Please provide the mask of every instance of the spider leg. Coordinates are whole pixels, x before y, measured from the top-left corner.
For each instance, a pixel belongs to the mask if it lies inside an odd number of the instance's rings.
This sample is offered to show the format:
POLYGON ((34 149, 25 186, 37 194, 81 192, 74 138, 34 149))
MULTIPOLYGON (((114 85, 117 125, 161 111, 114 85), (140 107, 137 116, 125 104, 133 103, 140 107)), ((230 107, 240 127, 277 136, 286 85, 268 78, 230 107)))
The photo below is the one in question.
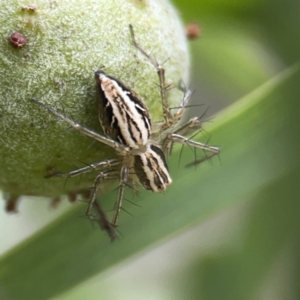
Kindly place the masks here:
POLYGON ((103 209, 101 207, 99 203, 100 202, 96 200, 93 205, 95 209, 99 216, 99 218, 97 221, 101 229, 106 231, 108 234, 112 242, 117 238, 117 236, 115 230, 115 226, 112 224, 110 222, 107 218, 105 213, 103 209))
POLYGON ((115 149, 120 152, 127 153, 130 149, 124 145, 117 142, 110 138, 101 135, 75 122, 69 118, 50 107, 41 102, 38 101, 34 99, 31 99, 31 101, 47 110, 56 116, 70 125, 79 132, 92 138, 115 149))
POLYGON ((86 211, 86 215, 91 219, 93 219, 92 212, 91 213, 93 205, 95 203, 98 192, 100 188, 100 186, 104 179, 115 178, 116 178, 117 174, 117 172, 115 171, 108 171, 104 172, 100 172, 95 179, 94 182, 89 201, 87 210, 86 211))
POLYGON ((195 148, 203 149, 203 150, 211 152, 215 154, 218 154, 220 150, 218 147, 212 146, 199 142, 194 141, 189 138, 188 138, 184 136, 192 133, 196 130, 200 128, 201 131, 200 117, 195 117, 188 120, 188 121, 181 125, 175 130, 174 131, 169 133, 165 138, 162 143, 162 147, 167 159, 169 157, 171 153, 172 147, 175 142, 195 148))
POLYGON ((159 86, 162 104, 163 110, 164 124, 164 128, 169 128, 173 122, 173 116, 170 109, 168 102, 168 90, 169 90, 171 86, 170 85, 166 85, 165 78, 165 70, 162 65, 164 64, 159 64, 151 55, 144 51, 142 47, 137 43, 132 25, 130 23, 129 27, 132 40, 133 44, 139 51, 141 53, 145 56, 156 69, 158 75, 159 81, 159 86))
POLYGON ((95 163, 89 165, 72 171, 64 173, 58 171, 46 176, 45 178, 56 177, 60 177, 69 178, 73 177, 87 173, 105 168, 111 168, 119 165, 120 163, 118 159, 107 159, 109 160, 105 160, 95 163))
POLYGON ((177 142, 178 143, 185 144, 192 147, 201 149, 217 154, 221 151, 220 150, 218 147, 212 146, 199 142, 197 142, 183 136, 176 134, 170 134, 168 137, 171 143, 177 142))
POLYGON ((119 214, 122 207, 122 202, 124 197, 124 193, 125 187, 127 183, 129 175, 129 168, 127 165, 123 165, 120 172, 120 181, 118 190, 118 194, 116 204, 115 213, 111 223, 115 228, 117 226, 119 214))

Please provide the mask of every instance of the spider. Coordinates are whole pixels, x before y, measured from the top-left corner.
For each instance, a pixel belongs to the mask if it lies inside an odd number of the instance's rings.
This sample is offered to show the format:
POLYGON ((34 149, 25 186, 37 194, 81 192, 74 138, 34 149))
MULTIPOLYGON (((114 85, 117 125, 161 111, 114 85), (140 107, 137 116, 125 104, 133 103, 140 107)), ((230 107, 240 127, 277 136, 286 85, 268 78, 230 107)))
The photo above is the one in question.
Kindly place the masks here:
POLYGON ((106 230, 112 241, 116 238, 115 230, 117 226, 125 188, 128 183, 138 184, 149 191, 158 192, 165 191, 172 182, 168 169, 167 160, 171 153, 173 143, 178 143, 205 150, 212 153, 209 157, 219 153, 219 148, 191 140, 184 136, 196 130, 201 126, 199 117, 192 118, 183 124, 178 125, 187 105, 191 95, 191 91, 184 88, 184 94, 182 102, 177 111, 173 115, 168 103, 168 90, 172 87, 165 84, 165 70, 151 55, 147 54, 137 42, 132 25, 129 26, 132 42, 136 49, 145 56, 156 69, 159 80, 159 88, 162 105, 163 121, 152 125, 149 112, 145 104, 139 96, 130 88, 117 79, 100 70, 95 72, 97 101, 99 110, 99 120, 105 136, 89 129, 48 106, 34 99, 31 100, 70 125, 81 133, 90 137, 97 141, 114 148, 119 157, 98 162, 88 166, 65 173, 57 172, 51 175, 69 178, 93 171, 100 170, 99 174, 95 178, 86 213, 89 218, 93 220, 92 210, 93 206, 99 215, 98 221, 101 227, 106 230), (109 178, 119 178, 119 184, 115 211, 112 221, 108 220, 96 198, 103 180, 109 178))

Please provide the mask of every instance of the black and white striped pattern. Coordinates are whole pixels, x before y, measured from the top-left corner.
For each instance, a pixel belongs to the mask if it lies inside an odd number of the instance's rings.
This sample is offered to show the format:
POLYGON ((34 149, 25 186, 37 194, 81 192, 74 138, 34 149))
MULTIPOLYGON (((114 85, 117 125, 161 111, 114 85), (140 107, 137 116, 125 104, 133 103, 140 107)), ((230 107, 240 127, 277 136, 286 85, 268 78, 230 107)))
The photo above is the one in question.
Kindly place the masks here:
POLYGON ((157 146, 149 143, 145 152, 133 156, 133 168, 138 181, 145 189, 150 190, 154 192, 160 192, 166 190, 168 186, 173 182, 169 174, 168 168, 163 151, 157 146))
POLYGON ((113 77, 106 74, 101 70, 99 70, 95 73, 97 92, 97 99, 99 107, 99 120, 105 134, 111 138, 133 149, 138 149, 146 144, 151 135, 151 122, 149 113, 147 107, 135 92, 118 80, 113 77))

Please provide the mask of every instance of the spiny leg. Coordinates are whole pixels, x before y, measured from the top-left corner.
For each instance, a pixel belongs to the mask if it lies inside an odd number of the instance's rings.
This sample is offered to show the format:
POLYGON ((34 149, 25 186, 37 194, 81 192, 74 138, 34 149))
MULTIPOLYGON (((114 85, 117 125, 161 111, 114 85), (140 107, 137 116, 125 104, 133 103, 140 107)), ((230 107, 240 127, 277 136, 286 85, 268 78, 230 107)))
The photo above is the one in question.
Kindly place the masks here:
POLYGON ((120 173, 120 181, 118 191, 118 195, 116 203, 115 212, 114 216, 111 223, 115 227, 117 226, 119 214, 122 206, 122 202, 124 197, 124 192, 126 184, 128 180, 129 174, 129 167, 126 165, 122 167, 120 173))
POLYGON ((101 207, 98 201, 96 200, 93 205, 95 209, 99 216, 98 223, 101 229, 106 231, 108 234, 112 242, 113 241, 117 238, 117 236, 115 230, 115 226, 113 226, 107 218, 105 213, 103 209, 101 207))
POLYGON ((132 25, 130 23, 129 27, 131 35, 132 41, 135 47, 150 61, 152 65, 156 68, 159 79, 159 86, 162 104, 163 110, 164 123, 163 127, 166 128, 170 127, 173 122, 173 116, 170 110, 170 108, 168 102, 168 90, 171 86, 166 86, 165 79, 165 69, 150 55, 143 50, 141 46, 137 43, 132 25))
MULTIPOLYGON (((163 130, 167 131, 168 129, 171 133, 172 129, 172 128, 169 127, 175 127, 175 126, 181 119, 187 105, 193 92, 184 85, 182 81, 179 84, 179 88, 183 93, 183 98, 180 105, 177 107, 169 108, 172 109, 178 108, 176 112, 173 116, 173 123, 168 127, 164 127, 165 123, 163 121, 155 123, 152 126, 152 133, 157 134, 161 132, 163 130)), ((176 131, 177 132, 179 130, 177 126, 176 131)), ((182 125, 187 127, 187 124, 182 125)))
POLYGON ((120 163, 118 159, 109 159, 100 162, 91 164, 85 167, 80 168, 69 172, 64 173, 60 172, 55 172, 52 174, 45 176, 45 178, 56 177, 60 177, 69 178, 73 177, 87 173, 105 168, 112 168, 119 165, 120 163))
POLYGON ((50 107, 34 99, 31 99, 31 101, 47 110, 56 116, 70 125, 75 129, 81 133, 90 137, 115 149, 120 152, 127 153, 131 150, 130 149, 124 145, 117 142, 112 139, 109 138, 101 135, 77 123, 50 107))
POLYGON ((172 146, 175 142, 192 147, 195 149, 201 149, 205 151, 208 151, 212 154, 208 155, 205 154, 205 157, 197 160, 197 159, 193 162, 188 164, 187 167, 191 166, 195 166, 205 161, 210 159, 214 156, 219 154, 220 150, 220 148, 199 142, 194 141, 187 138, 178 134, 173 133, 168 136, 165 143, 165 147, 168 147, 163 151, 169 151, 164 153, 170 154, 172 147, 172 146))
POLYGON ((177 111, 174 115, 174 120, 176 124, 181 118, 183 114, 193 92, 184 85, 183 81, 180 81, 179 85, 179 89, 184 93, 182 101, 177 111))
POLYGON ((176 130, 166 135, 166 136, 162 143, 162 148, 164 152, 167 159, 170 156, 172 148, 174 142, 171 137, 172 134, 179 134, 182 136, 193 133, 196 130, 200 127, 199 117, 195 117, 193 118, 192 118, 183 124, 178 127, 177 128, 176 130))
MULTIPOLYGON (((169 134, 165 134, 165 137, 162 143, 162 147, 167 158, 170 156, 172 148, 174 141, 170 138, 170 134, 178 134, 182 136, 185 136, 191 134, 195 131, 200 128, 199 132, 200 131, 202 130, 200 121, 207 111, 207 108, 200 117, 194 117, 190 119, 186 122, 180 125, 175 127, 176 128, 174 131, 172 127, 164 132, 169 132, 169 134)), ((177 111, 174 115, 174 120, 177 120, 174 124, 175 126, 177 122, 179 122, 182 116, 192 94, 192 90, 185 88, 187 87, 182 85, 184 84, 183 83, 179 84, 179 89, 183 91, 184 94, 183 99, 180 106, 177 111)))
MULTIPOLYGON (((199 142, 194 141, 189 138, 185 137, 185 135, 193 133, 193 132, 199 128, 202 129, 201 126, 200 120, 206 112, 206 111, 199 117, 194 117, 188 120, 188 121, 176 128, 176 130, 168 134, 167 138, 166 139, 163 144, 164 147, 168 146, 167 150, 171 148, 173 143, 175 142, 183 144, 185 144, 192 147, 201 149, 217 154, 221 151, 218 147, 212 146, 199 142)), ((184 100, 185 102, 185 96, 184 98, 183 102, 184 100)))
POLYGON ((221 151, 220 150, 218 147, 212 146, 202 143, 191 140, 190 139, 180 135, 176 134, 169 134, 168 139, 172 142, 174 143, 175 142, 183 144, 185 144, 192 147, 201 149, 207 151, 217 154, 221 151))
POLYGON ((109 171, 105 172, 100 172, 95 179, 94 182, 91 194, 89 201, 87 210, 86 211, 86 215, 91 219, 93 219, 91 211, 92 211, 93 204, 95 203, 98 192, 100 188, 100 186, 103 180, 109 178, 116 178, 117 174, 117 172, 112 171, 109 171))
MULTIPOLYGON (((97 217, 90 217, 90 220, 94 222, 98 223, 101 229, 106 231, 110 238, 112 242, 117 238, 116 232, 115 229, 110 222, 107 217, 98 200, 96 198, 93 204, 93 208, 97 215, 97 217)), ((91 190, 83 189, 81 190, 80 190, 76 193, 69 193, 68 195, 70 198, 71 202, 75 202, 77 195, 81 195, 81 198, 82 196, 84 202, 88 202, 86 200, 91 198, 91 190)))

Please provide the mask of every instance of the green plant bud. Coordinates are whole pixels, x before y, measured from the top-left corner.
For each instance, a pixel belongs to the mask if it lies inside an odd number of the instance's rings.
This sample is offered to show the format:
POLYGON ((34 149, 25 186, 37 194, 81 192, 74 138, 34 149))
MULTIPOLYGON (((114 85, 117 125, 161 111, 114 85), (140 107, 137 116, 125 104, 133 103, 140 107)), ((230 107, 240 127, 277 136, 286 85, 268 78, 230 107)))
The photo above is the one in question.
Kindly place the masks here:
MULTIPOLYGON (((179 79, 188 82, 189 60, 184 30, 175 10, 166 0, 115 0, 35 1, 33 6, 28 0, 22 7, 19 1, 1 1, 0 28, 1 33, 0 46, 0 88, 1 92, 0 105, 0 187, 12 199, 24 195, 31 195, 53 197, 69 193, 75 193, 92 186, 95 176, 91 174, 77 178, 69 178, 65 185, 62 178, 43 178, 55 170, 66 172, 104 159, 116 157, 114 150, 81 134, 56 117, 29 100, 33 98, 48 105, 79 123, 101 134, 96 103, 94 71, 100 69, 117 78, 137 92, 145 102, 151 114, 152 122, 162 120, 162 110, 156 70, 146 58, 133 46, 128 25, 133 25, 136 39, 146 52, 151 53, 159 63, 164 63, 167 83, 176 86, 179 79)), ((169 92, 170 105, 177 106, 182 98, 182 93, 175 88, 169 92)))

